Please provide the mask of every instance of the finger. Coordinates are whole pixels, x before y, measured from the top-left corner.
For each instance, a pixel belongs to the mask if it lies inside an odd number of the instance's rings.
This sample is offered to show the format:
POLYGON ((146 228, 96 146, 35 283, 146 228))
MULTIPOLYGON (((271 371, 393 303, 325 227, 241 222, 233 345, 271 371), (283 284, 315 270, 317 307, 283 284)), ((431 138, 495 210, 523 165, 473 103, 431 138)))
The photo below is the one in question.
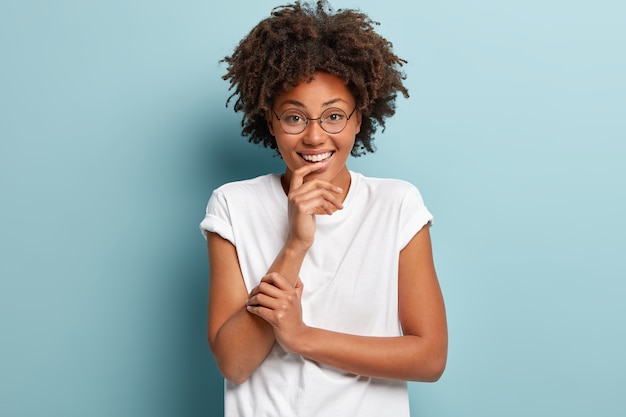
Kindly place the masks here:
POLYGON ((281 290, 274 285, 270 283, 266 282, 262 282, 250 292, 248 296, 249 299, 259 294, 264 294, 270 297, 276 297, 280 296, 281 290))
POLYGON ((293 203, 298 209, 298 211, 307 213, 308 214, 313 214, 316 208, 318 207, 323 209, 330 214, 333 210, 333 207, 336 210, 343 208, 343 204, 336 195, 325 190, 316 190, 313 192, 309 192, 309 193, 297 196, 292 199, 293 203))
POLYGON ((343 206, 342 202, 336 199, 327 199, 322 203, 321 207, 328 215, 332 214, 337 210, 342 210, 344 206, 343 206))
POLYGON ((284 310, 284 307, 278 300, 270 299, 266 299, 269 301, 265 303, 266 300, 257 300, 264 302, 253 303, 251 302, 246 304, 247 311, 260 317, 265 320, 273 326, 277 325, 277 319, 280 317, 284 317, 284 311, 281 314, 280 310, 284 310))
POLYGON ((290 290, 294 288, 283 276, 276 272, 272 272, 262 277, 261 283, 265 283, 270 284, 280 290, 290 290))
POLYGON ((246 303, 247 306, 261 306, 271 310, 275 310, 280 307, 280 303, 278 299, 274 297, 269 296, 265 294, 258 294, 249 298, 246 303))
POLYGON ((297 189, 291 190, 288 196, 290 201, 296 201, 300 198, 310 198, 317 195, 322 195, 327 196, 328 199, 336 199, 343 193, 343 189, 327 181, 316 179, 305 183, 297 189))
POLYGON ((272 311, 263 306, 247 305, 246 308, 248 312, 257 316, 265 320, 269 323, 272 324, 269 319, 270 315, 272 311))
POLYGON ((307 164, 304 166, 295 170, 293 173, 290 184, 290 191, 299 188, 304 183, 304 179, 307 175, 320 169, 323 163, 315 163, 313 164, 307 164))
POLYGON ((339 195, 343 193, 343 189, 335 185, 330 182, 319 179, 314 179, 314 180, 303 183, 298 187, 292 187, 289 192, 289 197, 294 198, 301 195, 316 191, 325 190, 331 193, 339 195))
POLYGON ((295 289, 300 299, 302 296, 302 294, 304 289, 304 285, 299 276, 297 279, 297 281, 295 287, 295 289))

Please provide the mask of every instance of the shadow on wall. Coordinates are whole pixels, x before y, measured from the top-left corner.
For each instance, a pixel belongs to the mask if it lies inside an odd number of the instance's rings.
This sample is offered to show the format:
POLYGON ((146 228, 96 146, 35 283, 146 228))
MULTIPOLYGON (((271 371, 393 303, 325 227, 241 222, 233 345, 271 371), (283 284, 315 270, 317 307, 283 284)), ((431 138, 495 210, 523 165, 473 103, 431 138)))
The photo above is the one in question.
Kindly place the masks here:
POLYGON ((271 172, 279 173, 284 171, 284 165, 281 159, 273 149, 265 148, 261 145, 248 142, 247 138, 242 137, 238 134, 240 125, 235 126, 220 126, 211 133, 210 140, 205 141, 205 147, 199 152, 206 164, 204 168, 204 178, 208 178, 211 184, 215 184, 214 188, 227 182, 251 178, 271 172))
POLYGON ((277 173, 282 172, 284 166, 281 158, 272 150, 248 142, 246 138, 240 137, 240 127, 238 123, 225 122, 209 125, 204 121, 196 125, 201 127, 189 139, 188 164, 183 180, 187 189, 193 194, 189 200, 192 202, 189 211, 191 219, 188 226, 198 235, 192 236, 190 248, 181 253, 183 275, 193 277, 181 301, 187 308, 185 315, 189 323, 194 323, 193 338, 198 341, 193 343, 193 351, 186 362, 188 379, 193 392, 189 399, 194 405, 195 415, 223 416, 223 379, 216 366, 210 352, 206 338, 206 298, 208 286, 208 272, 206 247, 198 228, 204 208, 211 194, 212 190, 227 182, 250 178, 272 172, 277 173), (197 339, 198 327, 202 327, 202 340, 197 339))

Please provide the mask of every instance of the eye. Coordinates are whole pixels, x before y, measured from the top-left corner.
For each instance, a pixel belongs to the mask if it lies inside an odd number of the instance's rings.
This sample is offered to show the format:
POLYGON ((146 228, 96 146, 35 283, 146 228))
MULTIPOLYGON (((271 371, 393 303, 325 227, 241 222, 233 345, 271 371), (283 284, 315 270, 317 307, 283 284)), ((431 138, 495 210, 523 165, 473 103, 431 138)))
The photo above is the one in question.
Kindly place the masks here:
POLYGON ((345 112, 344 112, 340 109, 330 109, 325 112, 324 117, 324 119, 323 117, 324 122, 336 124, 345 120, 346 116, 345 112))
POLYGON ((296 123, 300 121, 301 119, 299 115, 289 115, 283 118, 286 122, 291 123, 296 123))
POLYGON ((306 119, 300 112, 287 110, 288 111, 283 112, 280 119, 285 123, 286 123, 290 125, 295 125, 304 123, 306 119))

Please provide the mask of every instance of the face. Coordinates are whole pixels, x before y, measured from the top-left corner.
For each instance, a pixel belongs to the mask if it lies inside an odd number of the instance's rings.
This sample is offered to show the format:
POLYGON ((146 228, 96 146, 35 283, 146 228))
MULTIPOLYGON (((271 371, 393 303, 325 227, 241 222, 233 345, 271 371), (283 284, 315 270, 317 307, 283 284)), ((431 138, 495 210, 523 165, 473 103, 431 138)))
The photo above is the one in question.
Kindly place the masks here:
MULTIPOLYGON (((268 124, 271 134, 275 137, 278 149, 286 165, 286 179, 290 182, 293 171, 306 165, 321 161, 320 169, 306 176, 305 181, 315 178, 320 178, 341 187, 349 183, 350 176, 346 163, 355 142, 356 134, 360 131, 361 117, 358 111, 353 111, 356 105, 355 100, 342 80, 325 72, 317 71, 310 82, 304 82, 292 89, 278 95, 273 101, 273 111, 268 111, 268 124), (331 134, 322 129, 319 120, 310 120, 303 132, 296 134, 286 134, 277 118, 287 110, 296 109, 308 118, 319 118, 326 110, 331 108, 340 109, 347 115, 353 113, 342 132, 331 134)), ((336 116, 331 115, 326 126, 330 126, 330 119, 336 116)), ((283 117, 283 122, 289 122, 283 117)))

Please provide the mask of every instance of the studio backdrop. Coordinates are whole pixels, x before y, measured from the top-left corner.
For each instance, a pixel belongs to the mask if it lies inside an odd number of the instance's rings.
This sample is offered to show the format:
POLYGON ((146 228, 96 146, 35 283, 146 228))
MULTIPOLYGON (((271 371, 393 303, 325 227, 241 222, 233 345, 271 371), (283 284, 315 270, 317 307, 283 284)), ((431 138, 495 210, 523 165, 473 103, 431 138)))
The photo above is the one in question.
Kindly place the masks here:
MULTIPOLYGON (((276 1, 4 0, 0 3, 0 360, 0 416, 119 417, 221 416, 223 384, 206 342, 207 248, 198 227, 211 191, 222 183, 282 170, 281 159, 241 137, 241 117, 224 104, 230 93, 220 61, 259 20, 283 2, 276 1)), ((349 160, 349 167, 370 176, 403 178, 417 185, 435 219, 431 232, 437 269, 447 305, 450 340, 449 362, 442 379, 434 384, 409 384, 414 416, 622 416, 626 414, 626 302, 626 220, 626 54, 625 5, 617 0, 504 2, 493 0, 430 2, 336 0, 334 8, 359 8, 381 23, 378 30, 393 43, 395 52, 409 62, 404 67, 410 98, 398 98, 396 114, 377 136, 375 154, 349 160)))

